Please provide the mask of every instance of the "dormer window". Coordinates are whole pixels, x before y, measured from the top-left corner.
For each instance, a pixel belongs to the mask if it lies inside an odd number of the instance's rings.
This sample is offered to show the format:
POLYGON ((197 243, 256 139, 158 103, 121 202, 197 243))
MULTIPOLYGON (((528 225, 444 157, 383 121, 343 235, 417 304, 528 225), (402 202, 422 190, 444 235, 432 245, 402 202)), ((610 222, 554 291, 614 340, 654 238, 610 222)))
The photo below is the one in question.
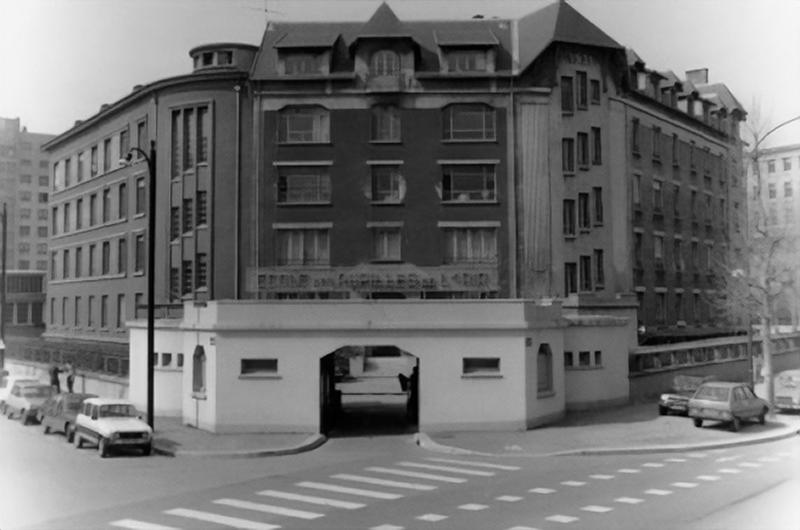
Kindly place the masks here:
POLYGON ((638 71, 636 74, 637 89, 641 91, 646 90, 647 86, 647 76, 646 72, 642 71, 638 71))
POLYGON ((206 52, 201 55, 202 66, 211 66, 215 63, 214 62, 213 60, 214 56, 213 52, 206 52))
POLYGON ((483 72, 487 71, 487 62, 486 51, 482 50, 454 50, 447 53, 446 58, 447 56, 448 71, 453 72, 483 72))
POLYGON ((296 53, 287 54, 285 58, 285 72, 287 75, 310 74, 319 73, 320 67, 319 57, 318 54, 294 52, 296 53))
POLYGON ((400 73, 400 58, 398 54, 391 50, 381 50, 372 55, 370 66, 370 73, 374 76, 394 76, 400 73))
POLYGON ((218 65, 225 65, 232 64, 233 60, 233 55, 231 51, 219 51, 218 54, 218 65))

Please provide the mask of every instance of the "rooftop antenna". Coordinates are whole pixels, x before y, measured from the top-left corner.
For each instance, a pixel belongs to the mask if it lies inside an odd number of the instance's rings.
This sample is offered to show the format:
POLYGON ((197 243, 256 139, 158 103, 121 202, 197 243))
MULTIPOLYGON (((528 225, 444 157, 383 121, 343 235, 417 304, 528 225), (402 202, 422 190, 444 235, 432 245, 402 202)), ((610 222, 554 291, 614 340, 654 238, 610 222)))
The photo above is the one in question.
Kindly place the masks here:
POLYGON ((274 28, 273 22, 270 18, 270 14, 281 15, 286 15, 283 12, 270 9, 269 6, 269 0, 264 0, 263 5, 264 5, 263 9, 254 7, 245 7, 245 9, 254 10, 260 11, 264 13, 265 17, 265 23, 266 31, 272 31, 274 28))

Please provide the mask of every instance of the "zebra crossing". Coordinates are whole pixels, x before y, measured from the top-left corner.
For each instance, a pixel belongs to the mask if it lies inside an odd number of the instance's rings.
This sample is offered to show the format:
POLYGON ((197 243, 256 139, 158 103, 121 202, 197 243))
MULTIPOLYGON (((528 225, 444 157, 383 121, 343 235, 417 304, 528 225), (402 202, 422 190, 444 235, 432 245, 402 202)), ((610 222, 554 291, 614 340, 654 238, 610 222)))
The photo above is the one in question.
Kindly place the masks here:
MULTIPOLYGON (((236 529, 270 530, 281 528, 282 520, 301 520, 307 522, 323 519, 332 510, 355 510, 367 507, 372 502, 399 500, 410 494, 433 491, 446 486, 463 484, 471 480, 485 479, 522 469, 518 466, 462 459, 431 457, 423 459, 399 461, 387 466, 369 466, 356 473, 338 473, 321 480, 304 480, 294 483, 290 488, 268 489, 253 492, 253 498, 225 498, 211 499, 202 506, 170 508, 146 518, 126 518, 110 521, 111 527, 135 530, 173 530, 196 527, 203 522, 236 529), (230 515, 231 509, 235 510, 236 516, 230 515)), ((464 505, 463 510, 479 509, 473 505, 464 505)), ((504 502, 511 502, 516 499, 509 498, 504 502)))

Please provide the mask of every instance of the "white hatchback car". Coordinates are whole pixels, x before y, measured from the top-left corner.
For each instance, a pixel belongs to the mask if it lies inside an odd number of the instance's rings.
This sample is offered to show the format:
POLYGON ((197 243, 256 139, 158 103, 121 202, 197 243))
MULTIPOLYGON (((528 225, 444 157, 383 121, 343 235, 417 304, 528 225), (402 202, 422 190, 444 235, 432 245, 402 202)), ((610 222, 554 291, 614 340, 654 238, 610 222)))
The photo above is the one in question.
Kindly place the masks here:
POLYGON ((5 372, 0 374, 0 413, 6 414, 7 410, 5 403, 13 386, 17 382, 27 382, 38 383, 39 381, 31 376, 9 375, 5 372))
POLYGON ((84 401, 80 413, 76 416, 74 442, 76 447, 81 448, 84 440, 97 445, 101 457, 108 456, 112 448, 131 447, 141 449, 144 455, 150 455, 152 448, 152 428, 142 420, 139 413, 130 401, 122 399, 90 398, 84 401))

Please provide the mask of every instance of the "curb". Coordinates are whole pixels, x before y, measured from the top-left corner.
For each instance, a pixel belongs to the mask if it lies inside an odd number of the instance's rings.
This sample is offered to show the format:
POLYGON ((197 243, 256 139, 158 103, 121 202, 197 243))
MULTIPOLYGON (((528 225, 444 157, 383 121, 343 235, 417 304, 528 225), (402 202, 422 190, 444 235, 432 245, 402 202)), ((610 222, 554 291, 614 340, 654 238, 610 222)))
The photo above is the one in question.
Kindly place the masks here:
POLYGON ((263 449, 218 451, 210 450, 186 450, 178 449, 174 450, 159 446, 157 439, 153 445, 153 452, 161 455, 174 457, 179 456, 202 457, 208 456, 228 458, 250 458, 291 455, 300 453, 310 451, 319 447, 327 441, 327 437, 320 434, 315 434, 308 437, 302 442, 295 446, 263 449))
POLYGON ((456 455, 470 455, 500 457, 526 457, 530 458, 539 457, 578 456, 641 454, 698 451, 750 445, 786 439, 800 435, 800 430, 793 428, 772 435, 724 442, 710 442, 691 444, 679 444, 660 446, 609 448, 591 448, 545 453, 494 453, 477 451, 441 444, 433 440, 426 433, 417 433, 414 438, 416 445, 426 450, 456 455))

